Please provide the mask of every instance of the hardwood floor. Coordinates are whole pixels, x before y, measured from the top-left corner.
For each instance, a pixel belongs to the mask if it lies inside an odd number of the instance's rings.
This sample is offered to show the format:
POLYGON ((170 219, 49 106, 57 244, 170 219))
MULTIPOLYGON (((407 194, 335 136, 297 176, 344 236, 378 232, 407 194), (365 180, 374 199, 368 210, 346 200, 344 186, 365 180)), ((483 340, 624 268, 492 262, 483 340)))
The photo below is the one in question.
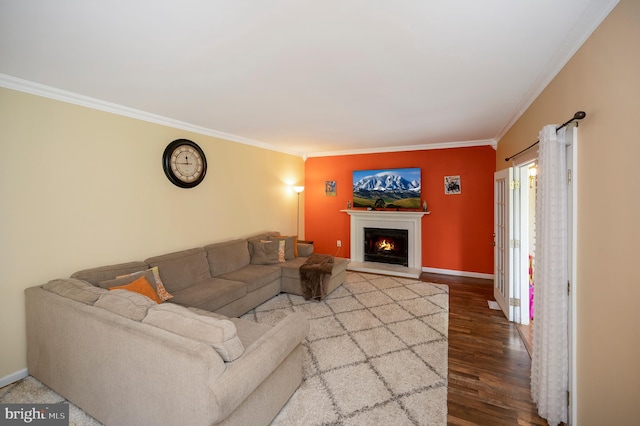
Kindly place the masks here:
POLYGON ((486 301, 493 300, 493 282, 489 280, 423 273, 421 277, 422 281, 447 284, 450 290, 448 408, 448 425, 547 425, 546 420, 539 417, 530 395, 530 357, 515 325, 507 321, 501 311, 490 310, 486 301))
POLYGON ((516 326, 522 340, 531 358, 532 353, 533 341, 533 321, 528 325, 517 324, 516 326))

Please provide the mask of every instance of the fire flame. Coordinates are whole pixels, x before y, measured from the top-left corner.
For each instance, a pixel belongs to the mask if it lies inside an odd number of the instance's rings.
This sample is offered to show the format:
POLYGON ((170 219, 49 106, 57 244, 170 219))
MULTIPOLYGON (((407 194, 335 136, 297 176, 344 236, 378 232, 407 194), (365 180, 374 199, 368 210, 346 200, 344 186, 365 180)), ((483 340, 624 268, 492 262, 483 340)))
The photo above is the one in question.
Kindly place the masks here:
POLYGON ((393 250, 394 246, 393 241, 385 239, 378 241, 377 246, 378 250, 387 251, 393 250))

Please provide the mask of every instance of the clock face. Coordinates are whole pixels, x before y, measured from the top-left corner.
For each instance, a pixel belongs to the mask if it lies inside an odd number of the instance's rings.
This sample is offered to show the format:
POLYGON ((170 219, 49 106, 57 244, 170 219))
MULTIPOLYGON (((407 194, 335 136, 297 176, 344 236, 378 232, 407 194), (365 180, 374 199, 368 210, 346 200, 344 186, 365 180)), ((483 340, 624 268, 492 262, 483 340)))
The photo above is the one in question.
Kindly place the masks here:
POLYGON ((203 168, 202 156, 192 147, 188 145, 181 145, 173 151, 170 162, 173 173, 179 179, 184 182, 192 182, 198 178, 202 174, 203 168))
POLYGON ((204 179, 207 165, 204 153, 199 146, 190 140, 183 139, 179 139, 170 143, 166 148, 163 155, 163 167, 166 175, 171 182, 180 187, 185 188, 190 188, 199 184, 204 179))

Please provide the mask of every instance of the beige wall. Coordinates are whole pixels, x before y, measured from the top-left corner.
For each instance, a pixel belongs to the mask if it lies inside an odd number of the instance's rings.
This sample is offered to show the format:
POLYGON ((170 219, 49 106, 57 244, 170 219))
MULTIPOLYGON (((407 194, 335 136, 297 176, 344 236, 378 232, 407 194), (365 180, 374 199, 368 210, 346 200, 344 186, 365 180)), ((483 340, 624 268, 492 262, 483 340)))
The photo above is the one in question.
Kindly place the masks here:
POLYGON ((26 368, 23 289, 55 278, 67 276, 78 269, 131 260, 142 260, 146 257, 266 230, 276 230, 288 234, 296 231, 296 197, 286 185, 304 181, 304 163, 302 158, 188 132, 15 91, 0 88, 0 350, 0 380, 26 368), (194 140, 204 149, 208 162, 208 171, 203 183, 194 189, 180 189, 167 180, 161 166, 161 156, 167 144, 178 137, 194 140))
POLYGON ((575 285, 577 300, 577 373, 578 421, 580 425, 637 424, 640 414, 640 280, 637 269, 640 252, 640 180, 637 165, 640 155, 640 1, 622 0, 565 67, 498 144, 497 170, 509 166, 503 159, 535 141, 544 124, 564 122, 580 109, 588 113, 578 130, 578 279, 575 285))

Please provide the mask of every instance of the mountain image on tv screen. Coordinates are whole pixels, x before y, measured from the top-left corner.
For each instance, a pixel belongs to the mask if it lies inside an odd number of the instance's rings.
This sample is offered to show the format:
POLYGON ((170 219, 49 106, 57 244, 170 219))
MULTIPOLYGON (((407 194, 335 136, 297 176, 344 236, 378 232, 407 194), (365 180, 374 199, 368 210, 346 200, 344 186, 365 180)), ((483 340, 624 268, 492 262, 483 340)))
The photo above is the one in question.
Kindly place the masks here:
POLYGON ((419 209, 421 205, 421 168, 401 168, 399 169, 388 169, 353 171, 353 207, 383 209, 419 209))

